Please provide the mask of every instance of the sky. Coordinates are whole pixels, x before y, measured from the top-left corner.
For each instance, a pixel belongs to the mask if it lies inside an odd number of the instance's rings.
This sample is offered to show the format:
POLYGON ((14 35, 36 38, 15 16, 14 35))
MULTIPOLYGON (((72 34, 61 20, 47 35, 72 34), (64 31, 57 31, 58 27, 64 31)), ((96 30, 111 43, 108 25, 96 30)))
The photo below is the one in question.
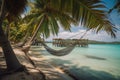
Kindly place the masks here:
MULTIPOLYGON (((71 37, 71 36, 75 36, 70 39, 76 38, 74 39, 79 39, 86 31, 86 29, 80 26, 72 26, 71 28, 71 32, 67 31, 64 31, 61 27, 58 34, 58 36, 53 36, 52 34, 49 38, 45 39, 48 41, 52 41, 53 38, 60 38, 67 39, 71 37)), ((97 34, 91 30, 89 31, 88 31, 84 37, 86 39, 100 41, 111 42, 115 41, 119 41, 120 43, 120 30, 118 30, 116 34, 116 38, 110 38, 112 37, 105 32, 106 31, 101 31, 97 34)), ((117 14, 117 10, 114 10, 110 13, 109 18, 110 18, 112 23, 116 25, 115 26, 119 29, 120 29, 120 14, 117 14)), ((107 6, 108 9, 112 8, 113 4, 114 6, 114 1, 116 0, 101 0, 104 1, 106 6, 107 6)))

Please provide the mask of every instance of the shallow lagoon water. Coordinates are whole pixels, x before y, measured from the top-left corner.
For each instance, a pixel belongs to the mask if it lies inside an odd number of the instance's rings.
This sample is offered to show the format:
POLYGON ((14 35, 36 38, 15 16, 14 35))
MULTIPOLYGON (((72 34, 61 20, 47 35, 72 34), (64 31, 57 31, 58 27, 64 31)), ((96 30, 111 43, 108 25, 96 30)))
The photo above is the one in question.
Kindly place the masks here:
MULTIPOLYGON (((105 79, 105 74, 107 78, 106 80, 120 80, 120 44, 89 44, 89 47, 87 48, 77 47, 68 55, 61 57, 57 57, 50 54, 45 50, 42 51, 43 55, 47 57, 50 61, 51 62, 56 63, 54 64, 65 66, 69 66, 71 71, 72 70, 79 72, 80 73, 75 73, 77 74, 81 74, 81 71, 81 70, 85 70, 86 71, 82 71, 82 72, 86 73, 84 75, 88 74, 88 75, 92 73, 92 75, 96 75, 97 76, 99 75, 100 79, 90 79, 93 80, 102 80, 102 78, 100 76, 103 76, 105 79), (88 57, 89 56, 91 57, 88 57)), ((57 49, 61 49, 61 47, 56 47, 51 45, 53 44, 48 43, 48 47, 49 46, 52 48, 57 49)), ((89 80, 87 79, 82 79, 85 80, 89 80)), ((83 77, 83 73, 82 74, 83 77)))

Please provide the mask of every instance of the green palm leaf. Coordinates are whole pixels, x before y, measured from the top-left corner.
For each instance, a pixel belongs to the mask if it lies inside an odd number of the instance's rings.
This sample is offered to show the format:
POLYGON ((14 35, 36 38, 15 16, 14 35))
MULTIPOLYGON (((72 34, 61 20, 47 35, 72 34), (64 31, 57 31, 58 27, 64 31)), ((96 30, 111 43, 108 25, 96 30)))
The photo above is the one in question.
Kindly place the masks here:
POLYGON ((69 30, 70 32, 71 24, 77 25, 79 21, 80 22, 82 26, 87 27, 85 28, 93 29, 97 32, 101 31, 99 30, 103 30, 105 31, 113 37, 115 37, 116 28, 115 27, 108 19, 107 16, 106 11, 104 11, 105 6, 102 4, 101 0, 35 0, 33 4, 32 9, 30 14, 31 18, 27 18, 31 21, 28 22, 32 22, 29 24, 39 24, 41 17, 40 18, 38 17, 41 16, 43 14, 45 15, 43 16, 45 19, 41 26, 40 30, 47 38, 52 32, 52 34, 57 35, 57 34, 59 30, 60 25, 64 28, 62 29, 69 30), (58 25, 59 23, 61 24, 59 25, 58 25))

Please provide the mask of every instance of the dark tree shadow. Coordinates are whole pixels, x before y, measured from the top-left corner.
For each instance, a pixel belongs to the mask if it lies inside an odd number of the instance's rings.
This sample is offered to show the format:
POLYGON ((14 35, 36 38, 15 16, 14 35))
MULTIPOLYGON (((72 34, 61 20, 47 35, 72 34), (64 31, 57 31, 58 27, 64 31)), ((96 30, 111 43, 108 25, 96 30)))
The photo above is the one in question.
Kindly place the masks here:
POLYGON ((71 66, 70 65, 74 64, 72 62, 68 60, 64 60, 55 58, 49 58, 51 59, 47 59, 47 62, 51 64, 55 67, 57 67, 63 70, 66 69, 70 68, 71 66))
POLYGON ((89 68, 91 67, 85 66, 79 68, 75 66, 73 66, 73 68, 68 69, 70 70, 66 70, 64 71, 68 71, 69 75, 70 75, 76 78, 76 80, 120 80, 120 76, 117 76, 117 77, 113 75, 110 73, 103 71, 99 71, 89 68))
POLYGON ((43 76, 43 75, 38 72, 31 72, 28 74, 27 74, 24 72, 15 72, 17 73, 13 73, 8 75, 0 76, 0 80, 45 80, 43 76))

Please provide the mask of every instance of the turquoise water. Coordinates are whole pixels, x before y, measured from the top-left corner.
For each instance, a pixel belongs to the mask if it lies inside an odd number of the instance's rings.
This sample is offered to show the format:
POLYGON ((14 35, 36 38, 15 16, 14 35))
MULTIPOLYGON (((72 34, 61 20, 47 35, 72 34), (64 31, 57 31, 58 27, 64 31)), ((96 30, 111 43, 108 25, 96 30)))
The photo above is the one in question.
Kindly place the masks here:
MULTIPOLYGON (((90 44, 88 48, 85 48, 77 47, 68 55, 61 57, 57 57, 50 54, 46 51, 47 50, 42 51, 43 55, 47 57, 51 63, 52 62, 53 62, 57 64, 57 65, 68 66, 72 68, 73 69, 77 68, 78 69, 85 68, 85 70, 89 71, 89 73, 93 71, 94 73, 95 71, 99 73, 104 72, 106 72, 101 74, 107 74, 108 77, 108 74, 113 75, 116 77, 119 77, 119 79, 108 79, 111 80, 119 80, 120 78, 120 44, 90 44), (104 58, 105 60, 90 58, 86 57, 86 55, 98 57, 100 58, 104 58)), ((51 45, 53 44, 47 44, 51 47, 55 49, 62 49, 59 47, 55 47, 51 45)), ((88 79, 84 79, 82 80, 86 80, 88 79)))

